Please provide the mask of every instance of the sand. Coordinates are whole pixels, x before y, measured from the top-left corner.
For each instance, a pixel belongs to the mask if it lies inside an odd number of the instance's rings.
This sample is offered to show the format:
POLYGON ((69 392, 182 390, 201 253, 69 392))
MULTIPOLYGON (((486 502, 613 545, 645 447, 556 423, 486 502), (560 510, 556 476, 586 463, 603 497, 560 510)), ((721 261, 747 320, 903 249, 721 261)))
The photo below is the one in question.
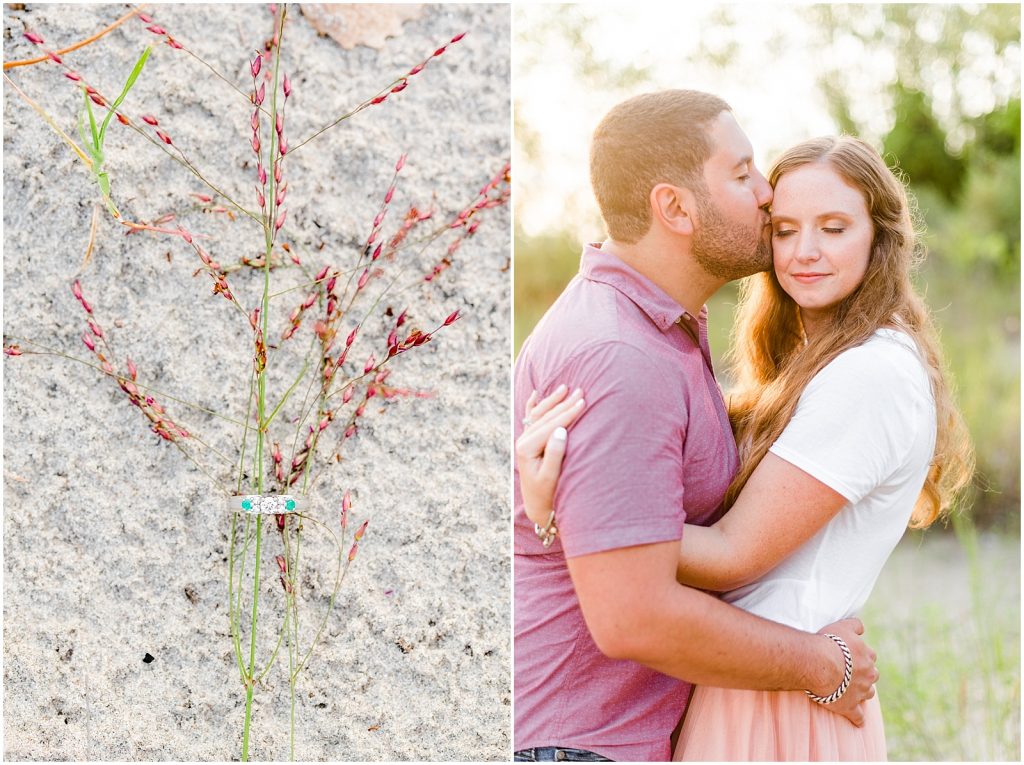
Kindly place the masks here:
MULTIPOLYGON (((227 555, 230 520, 220 500, 235 474, 230 463, 201 450, 204 473, 171 444, 157 437, 114 382, 84 365, 51 354, 4 358, 4 757, 13 760, 230 760, 240 756, 244 697, 229 633, 227 555)), ((509 210, 491 209, 434 285, 417 277, 443 256, 450 237, 411 259, 409 275, 379 306, 410 307, 411 324, 428 330, 458 308, 465 316, 427 345, 396 359, 390 383, 433 396, 371 403, 357 433, 311 490, 309 514, 337 530, 342 494, 352 490, 354 523, 371 523, 316 650, 297 683, 295 757, 301 760, 489 760, 510 758, 509 425, 509 210)), ((285 129, 293 144, 399 77, 458 32, 469 34, 410 81, 409 88, 330 131, 289 158, 286 237, 310 266, 352 267, 401 153, 409 153, 384 230, 389 235, 409 205, 436 206, 438 221, 464 207, 509 156, 509 7, 492 5, 426 6, 377 49, 358 44, 348 50, 317 32, 293 5, 282 52, 294 88, 285 129)), ((75 155, 16 94, 4 86, 3 333, 86 360, 84 314, 69 289, 77 275, 122 369, 128 355, 174 418, 232 460, 239 452, 241 427, 173 402, 172 395, 242 421, 251 364, 252 334, 245 318, 212 289, 193 250, 178 237, 125 232, 108 214, 101 215, 91 260, 80 273, 98 188, 75 155)), ((135 119, 149 113, 207 176, 249 207, 255 207, 248 107, 239 95, 184 52, 158 44, 123 109, 135 119)), ((250 221, 201 212, 191 195, 208 189, 138 134, 113 123, 105 148, 114 198, 125 218, 148 221, 171 211, 223 263, 261 255, 262 231, 250 221)), ((155 21, 245 90, 250 84, 247 61, 272 29, 266 6, 150 6, 155 21)), ((37 53, 21 34, 28 28, 58 48, 88 36, 126 12, 127 6, 4 5, 5 62, 37 53)), ((145 44, 159 41, 134 18, 98 42, 66 56, 66 61, 107 94, 115 94, 145 44)), ((256 688, 250 750, 253 760, 289 757, 289 698, 285 660, 256 688)), ((54 64, 11 69, 12 78, 73 136, 82 97, 54 64)), ((334 574, 331 548, 313 527, 305 532, 301 629, 308 631, 324 608, 334 574)), ((283 598, 273 557, 281 551, 280 535, 264 535, 258 665, 265 665, 281 623, 283 598)), ((292 381, 313 335, 307 320, 283 352, 270 355, 269 398, 275 402, 292 381)), ((384 347, 385 323, 368 319, 349 367, 384 347)), ((256 305, 263 277, 236 273, 230 280, 244 306, 256 305)), ((270 339, 275 341, 303 290, 272 302, 270 339)), ((296 409, 287 409, 272 427, 272 439, 290 443, 296 409)), ((296 268, 271 275, 279 290, 302 281, 296 268)), ((325 433, 340 438, 337 420, 325 433)))

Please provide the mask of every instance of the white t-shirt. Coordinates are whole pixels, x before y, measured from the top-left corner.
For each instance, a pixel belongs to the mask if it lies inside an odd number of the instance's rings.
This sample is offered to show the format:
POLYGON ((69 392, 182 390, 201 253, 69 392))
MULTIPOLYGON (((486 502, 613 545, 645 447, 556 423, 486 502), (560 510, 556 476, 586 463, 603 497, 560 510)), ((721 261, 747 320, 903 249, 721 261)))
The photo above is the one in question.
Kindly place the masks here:
POLYGON ((848 504, 816 534, 779 565, 756 582, 725 594, 722 599, 765 618, 813 633, 831 622, 854 615, 865 603, 884 564, 905 531, 934 453, 936 426, 934 401, 927 372, 913 340, 903 332, 881 328, 863 345, 844 351, 813 378, 802 394, 793 417, 770 451, 845 496, 848 504))

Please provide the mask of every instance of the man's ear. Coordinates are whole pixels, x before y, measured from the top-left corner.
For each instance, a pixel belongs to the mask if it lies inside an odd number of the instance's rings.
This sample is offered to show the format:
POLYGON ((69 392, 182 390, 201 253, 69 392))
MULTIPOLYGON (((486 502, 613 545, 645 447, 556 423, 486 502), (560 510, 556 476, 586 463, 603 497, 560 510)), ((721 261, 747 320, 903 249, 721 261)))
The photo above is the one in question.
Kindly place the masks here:
POLYGON ((692 236, 694 229, 694 215, 696 211, 696 198, 693 192, 687 188, 661 183, 652 188, 649 199, 654 217, 663 226, 672 232, 681 235, 692 236))

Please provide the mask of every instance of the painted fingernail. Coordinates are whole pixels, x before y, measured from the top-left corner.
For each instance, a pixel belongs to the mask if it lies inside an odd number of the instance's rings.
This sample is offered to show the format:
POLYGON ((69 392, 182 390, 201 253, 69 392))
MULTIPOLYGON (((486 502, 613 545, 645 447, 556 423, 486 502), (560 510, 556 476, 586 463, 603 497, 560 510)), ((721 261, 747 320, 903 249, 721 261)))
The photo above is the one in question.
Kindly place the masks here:
POLYGON ((573 396, 582 395, 582 388, 578 388, 574 390, 573 395, 573 396))
POLYGON ((585 400, 583 399, 579 399, 574 406, 577 408, 581 408, 586 405, 585 404, 585 400))
POLYGON ((555 440, 564 441, 567 439, 567 429, 563 427, 559 427, 555 429, 552 435, 555 440))
POLYGON ((556 390, 555 392, 558 393, 562 392, 568 388, 565 384, 560 384, 556 390))

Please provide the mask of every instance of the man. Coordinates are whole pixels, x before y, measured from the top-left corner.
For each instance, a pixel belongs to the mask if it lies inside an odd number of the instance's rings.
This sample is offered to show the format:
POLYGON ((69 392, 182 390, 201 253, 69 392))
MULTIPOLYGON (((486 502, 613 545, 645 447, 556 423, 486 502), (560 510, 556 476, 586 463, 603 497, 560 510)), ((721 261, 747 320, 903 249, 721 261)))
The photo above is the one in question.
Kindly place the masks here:
MULTIPOLYGON (((722 499, 739 463, 722 396, 712 371, 703 303, 724 283, 771 267, 767 211, 772 189, 754 165, 751 145, 722 99, 694 91, 668 91, 635 97, 614 108, 595 131, 591 152, 591 180, 609 235, 604 244, 585 246, 579 273, 538 325, 521 351, 515 370, 516 419, 521 421, 530 392, 549 394, 559 382, 586 391, 586 415, 573 425, 573 451, 563 467, 556 496, 557 534, 551 547, 542 546, 524 512, 518 479, 516 483, 515 576, 515 745, 518 759, 666 761, 671 753, 670 738, 694 683, 759 690, 805 690, 827 697, 842 683, 846 659, 833 641, 755 617, 674 581, 683 522, 710 524, 720 516, 722 499)), ((844 620, 823 630, 840 636, 851 648, 855 673, 848 692, 830 707, 860 725, 859 703, 873 695, 874 655, 857 635, 864 631, 858 620, 844 620)))

